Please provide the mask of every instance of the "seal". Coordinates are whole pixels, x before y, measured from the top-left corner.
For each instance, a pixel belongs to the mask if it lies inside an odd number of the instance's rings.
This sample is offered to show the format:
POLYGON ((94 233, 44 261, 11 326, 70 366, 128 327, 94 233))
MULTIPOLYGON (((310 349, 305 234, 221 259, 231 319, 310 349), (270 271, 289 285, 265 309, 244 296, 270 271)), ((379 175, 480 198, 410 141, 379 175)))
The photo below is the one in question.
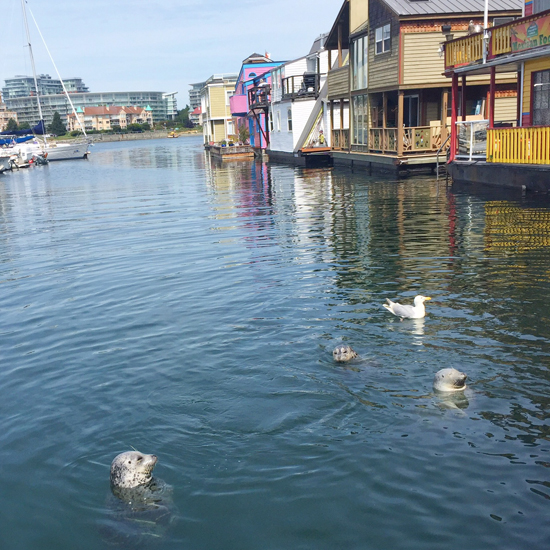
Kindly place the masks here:
POLYGON ((156 455, 152 455, 144 454, 138 451, 127 451, 116 456, 112 462, 110 472, 110 476, 111 486, 115 488, 128 489, 149 483, 152 479, 152 472, 158 460, 156 455))
POLYGON ((134 450, 118 454, 112 462, 110 472, 111 495, 107 498, 106 514, 100 526, 102 537, 105 542, 127 548, 148 550, 161 542, 174 520, 174 508, 172 500, 172 487, 161 480, 153 477, 152 472, 158 460, 156 455, 142 453, 134 450))
POLYGON ((336 362, 347 362, 357 357, 357 353, 349 346, 341 345, 336 347, 333 351, 333 357, 336 362))
POLYGON ((433 386, 435 390, 443 392, 452 392, 463 391, 466 387, 465 381, 467 380, 467 375, 453 368, 445 368, 440 370, 435 374, 434 379, 433 386))

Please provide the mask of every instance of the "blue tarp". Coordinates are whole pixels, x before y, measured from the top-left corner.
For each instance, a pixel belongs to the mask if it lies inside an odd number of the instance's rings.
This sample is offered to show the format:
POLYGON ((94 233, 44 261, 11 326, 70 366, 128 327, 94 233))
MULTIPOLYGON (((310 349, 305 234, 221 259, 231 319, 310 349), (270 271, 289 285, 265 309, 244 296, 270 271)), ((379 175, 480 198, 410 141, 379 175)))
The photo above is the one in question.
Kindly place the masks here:
POLYGON ((21 130, 0 132, 0 135, 9 135, 22 136, 30 134, 39 135, 43 135, 46 133, 44 121, 40 121, 35 127, 27 129, 21 130))
POLYGON ((34 136, 30 135, 31 136, 18 137, 16 138, 0 139, 0 146, 16 144, 23 143, 32 139, 33 139, 34 136))

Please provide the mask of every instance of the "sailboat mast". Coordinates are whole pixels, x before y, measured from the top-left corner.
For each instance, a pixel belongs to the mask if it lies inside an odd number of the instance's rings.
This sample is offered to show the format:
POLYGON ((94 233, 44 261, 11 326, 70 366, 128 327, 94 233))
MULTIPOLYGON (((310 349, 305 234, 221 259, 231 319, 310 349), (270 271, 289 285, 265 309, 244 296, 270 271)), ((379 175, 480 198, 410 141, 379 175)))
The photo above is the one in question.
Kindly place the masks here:
MULTIPOLYGON (((29 29, 25 5, 25 0, 21 0, 23 15, 27 38, 31 64, 35 86, 36 96, 40 120, 44 125, 44 121, 40 102, 39 97, 39 92, 34 59, 32 49, 29 29)), ((46 139, 44 135, 44 142, 46 142, 46 139)))

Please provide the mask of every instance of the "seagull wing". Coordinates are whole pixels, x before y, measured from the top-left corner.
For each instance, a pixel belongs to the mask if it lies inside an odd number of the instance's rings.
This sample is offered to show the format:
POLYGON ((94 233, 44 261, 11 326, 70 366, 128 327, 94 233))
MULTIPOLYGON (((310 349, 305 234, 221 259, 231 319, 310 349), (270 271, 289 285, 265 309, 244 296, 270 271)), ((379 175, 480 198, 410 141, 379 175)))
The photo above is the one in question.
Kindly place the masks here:
POLYGON ((410 318, 414 316, 416 312, 414 306, 408 305, 402 305, 398 303, 392 302, 388 308, 394 315, 404 318, 410 318))

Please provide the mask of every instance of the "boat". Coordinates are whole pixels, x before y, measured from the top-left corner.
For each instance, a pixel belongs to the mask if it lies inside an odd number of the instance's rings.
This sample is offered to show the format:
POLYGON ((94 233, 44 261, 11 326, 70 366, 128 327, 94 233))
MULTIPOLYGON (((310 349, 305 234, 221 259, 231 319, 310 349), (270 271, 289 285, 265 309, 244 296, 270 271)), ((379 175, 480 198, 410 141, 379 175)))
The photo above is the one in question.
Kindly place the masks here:
POLYGON ((11 159, 11 155, 2 152, 0 155, 0 173, 2 173, 8 170, 12 170, 11 159))
MULTIPOLYGON (((17 155, 23 163, 29 162, 33 159, 39 159, 38 164, 43 164, 45 160, 50 161, 56 161, 88 158, 90 142, 87 140, 83 142, 59 144, 48 142, 40 100, 39 92, 27 18, 25 0, 21 0, 24 21, 32 69, 35 85, 37 103, 40 121, 35 127, 27 130, 11 132, 13 140, 10 146, 12 153, 17 155), (14 136, 21 136, 25 133, 32 134, 25 140, 14 139, 14 136), (38 136, 42 136, 42 140, 38 140, 38 136)), ((77 112, 58 72, 65 94, 74 112, 77 112)), ((84 137, 87 138, 85 128, 81 126, 84 137)), ((34 21, 40 35, 44 39, 33 16, 34 21)), ((57 70, 50 53, 46 46, 52 62, 57 70)))

